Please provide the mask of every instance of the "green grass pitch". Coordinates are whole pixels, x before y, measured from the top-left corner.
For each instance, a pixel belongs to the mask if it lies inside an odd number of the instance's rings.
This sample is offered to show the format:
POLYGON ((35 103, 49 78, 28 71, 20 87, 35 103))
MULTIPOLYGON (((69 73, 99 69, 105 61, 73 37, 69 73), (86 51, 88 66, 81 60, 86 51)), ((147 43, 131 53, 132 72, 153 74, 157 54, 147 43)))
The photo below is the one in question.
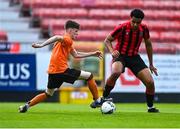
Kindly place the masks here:
POLYGON ((52 103, 42 103, 35 106, 31 108, 28 112, 23 114, 18 112, 18 107, 23 103, 4 103, 0 102, 0 128, 180 128, 180 104, 155 104, 160 109, 160 113, 152 114, 154 113, 147 113, 146 106, 145 104, 116 104, 117 109, 115 113, 110 115, 105 115, 101 114, 100 109, 92 109, 87 105, 66 104, 52 103))

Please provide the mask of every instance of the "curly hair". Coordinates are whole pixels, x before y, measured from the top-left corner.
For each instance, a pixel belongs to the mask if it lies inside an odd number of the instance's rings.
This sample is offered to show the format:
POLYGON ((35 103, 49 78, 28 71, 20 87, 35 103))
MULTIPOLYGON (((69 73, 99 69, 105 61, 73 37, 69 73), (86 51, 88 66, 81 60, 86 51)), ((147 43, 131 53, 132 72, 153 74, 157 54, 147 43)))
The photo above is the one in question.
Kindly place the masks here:
POLYGON ((144 17, 144 12, 142 10, 138 9, 133 9, 130 14, 130 15, 132 19, 132 17, 139 18, 143 19, 144 17))

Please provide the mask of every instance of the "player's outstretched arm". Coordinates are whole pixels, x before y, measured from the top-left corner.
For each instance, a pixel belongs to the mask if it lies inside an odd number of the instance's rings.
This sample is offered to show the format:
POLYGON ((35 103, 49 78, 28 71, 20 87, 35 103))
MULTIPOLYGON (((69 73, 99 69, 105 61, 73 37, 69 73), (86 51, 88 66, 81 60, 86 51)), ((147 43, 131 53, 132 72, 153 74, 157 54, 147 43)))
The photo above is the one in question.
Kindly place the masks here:
POLYGON ((101 59, 103 58, 102 53, 101 51, 89 52, 79 52, 74 49, 74 48, 71 50, 71 55, 75 58, 83 58, 93 56, 97 57, 101 59))
POLYGON ((32 46, 34 48, 41 48, 45 46, 56 42, 57 41, 62 41, 63 39, 63 37, 58 35, 57 35, 55 36, 54 36, 50 38, 42 43, 38 42, 37 43, 33 43, 32 46))

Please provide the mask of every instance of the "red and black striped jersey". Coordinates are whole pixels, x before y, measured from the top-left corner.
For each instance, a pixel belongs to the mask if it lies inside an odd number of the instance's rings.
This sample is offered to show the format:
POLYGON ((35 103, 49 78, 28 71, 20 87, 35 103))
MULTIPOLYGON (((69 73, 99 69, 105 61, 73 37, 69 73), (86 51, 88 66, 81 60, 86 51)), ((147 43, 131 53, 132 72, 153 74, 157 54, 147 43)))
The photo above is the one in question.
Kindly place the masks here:
POLYGON ((130 21, 128 22, 126 22, 117 26, 110 34, 116 41, 115 51, 116 50, 118 50, 119 51, 121 55, 133 56, 138 54, 139 48, 143 38, 146 39, 150 39, 149 30, 145 24, 140 24, 138 29, 136 30, 134 30, 132 29, 130 21))

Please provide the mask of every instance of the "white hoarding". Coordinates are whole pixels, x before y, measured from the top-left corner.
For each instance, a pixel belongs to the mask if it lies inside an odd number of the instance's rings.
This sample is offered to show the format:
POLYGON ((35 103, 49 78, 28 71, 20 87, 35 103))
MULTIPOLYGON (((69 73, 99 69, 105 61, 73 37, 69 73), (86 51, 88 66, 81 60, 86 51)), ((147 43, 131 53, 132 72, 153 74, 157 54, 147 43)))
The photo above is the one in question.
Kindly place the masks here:
MULTIPOLYGON (((153 75, 154 80, 155 82, 156 92, 159 93, 180 93, 180 55, 161 55, 157 54, 153 56, 154 64, 158 71, 158 76, 153 75)), ((112 92, 143 92, 145 91, 145 87, 144 86, 133 74, 129 69, 126 69, 125 71, 120 77, 117 81, 115 87, 112 92)), ((112 58, 110 54, 106 54, 105 59, 105 78, 106 80, 109 76, 111 72, 111 68, 112 58)), ((147 57, 147 55, 143 55, 145 54, 141 55, 142 58, 148 66, 149 64, 147 57)))
POLYGON ((51 52, 38 52, 36 55, 36 61, 37 65, 36 63, 37 71, 37 90, 44 90, 47 86, 48 79, 48 75, 47 72, 50 58, 51 52))

